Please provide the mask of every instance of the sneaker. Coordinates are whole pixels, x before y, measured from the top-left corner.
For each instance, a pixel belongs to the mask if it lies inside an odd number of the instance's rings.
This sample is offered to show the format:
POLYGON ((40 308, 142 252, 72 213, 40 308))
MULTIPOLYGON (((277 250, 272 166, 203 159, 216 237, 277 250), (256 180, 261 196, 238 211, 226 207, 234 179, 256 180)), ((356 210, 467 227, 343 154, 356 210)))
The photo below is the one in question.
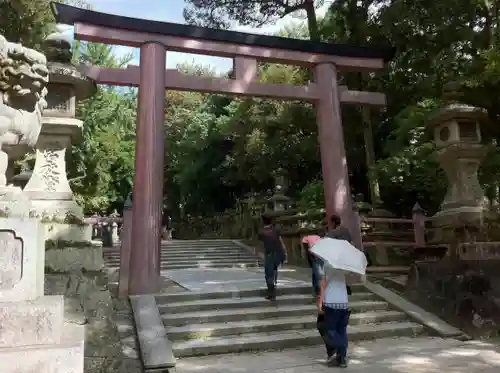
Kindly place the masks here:
POLYGON ((326 366, 327 365, 331 365, 332 363, 333 361, 334 363, 335 358, 335 354, 334 354, 327 356, 327 357, 325 361, 326 366))
POLYGON ((330 360, 328 364, 328 366, 333 367, 347 368, 347 359, 344 357, 336 356, 330 360))
POLYGON ((339 357, 335 360, 337 360, 337 366, 341 368, 347 368, 347 361, 346 357, 339 357))

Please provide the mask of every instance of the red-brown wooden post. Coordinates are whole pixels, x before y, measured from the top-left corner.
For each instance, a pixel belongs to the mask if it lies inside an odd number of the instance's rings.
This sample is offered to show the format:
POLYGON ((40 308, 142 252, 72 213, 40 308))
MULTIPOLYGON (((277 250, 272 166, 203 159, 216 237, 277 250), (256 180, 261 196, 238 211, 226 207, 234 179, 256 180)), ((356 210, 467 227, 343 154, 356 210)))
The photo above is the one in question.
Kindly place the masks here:
POLYGON ((129 291, 131 295, 152 293, 158 290, 160 272, 161 214, 163 191, 164 131, 164 112, 166 49, 162 44, 152 42, 141 45, 140 52, 140 83, 138 101, 138 115, 136 141, 136 169, 133 194, 133 212, 132 243, 130 261, 129 291))
POLYGON ((358 248, 362 248, 360 230, 355 227, 352 210, 349 180, 342 124, 341 119, 337 70, 333 64, 323 63, 315 67, 315 80, 319 90, 319 99, 316 105, 316 109, 324 188, 325 203, 328 225, 331 229, 330 216, 335 213, 339 215, 346 227, 349 227, 353 238, 353 242, 358 248))
POLYGON ((123 222, 121 242, 120 255, 119 282, 118 289, 118 293, 120 297, 127 296, 129 287, 130 260, 131 250, 132 224, 132 202, 129 197, 125 203, 123 211, 123 222))
POLYGON ((414 232, 415 243, 419 246, 425 246, 425 213, 422 207, 417 202, 414 206, 412 210, 412 216, 414 232))

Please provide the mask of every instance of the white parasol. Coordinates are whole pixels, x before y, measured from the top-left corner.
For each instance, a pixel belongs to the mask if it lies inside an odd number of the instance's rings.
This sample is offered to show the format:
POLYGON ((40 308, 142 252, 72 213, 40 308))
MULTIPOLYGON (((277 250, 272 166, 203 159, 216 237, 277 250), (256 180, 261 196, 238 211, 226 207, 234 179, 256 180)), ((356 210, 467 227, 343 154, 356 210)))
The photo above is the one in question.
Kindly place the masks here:
POLYGON ((363 252, 359 250, 347 241, 329 238, 323 238, 316 243, 310 250, 311 253, 321 258, 327 264, 335 269, 358 274, 361 275, 365 275, 367 264, 366 256, 363 252))

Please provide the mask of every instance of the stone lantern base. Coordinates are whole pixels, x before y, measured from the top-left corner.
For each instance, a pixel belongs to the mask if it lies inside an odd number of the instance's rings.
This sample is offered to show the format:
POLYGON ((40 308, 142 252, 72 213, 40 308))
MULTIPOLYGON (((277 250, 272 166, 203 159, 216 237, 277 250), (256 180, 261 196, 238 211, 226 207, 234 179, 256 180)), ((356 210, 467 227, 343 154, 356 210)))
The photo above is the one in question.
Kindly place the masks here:
POLYGON ((430 220, 432 224, 432 237, 429 243, 436 244, 451 244, 452 247, 460 242, 471 242, 482 241, 487 238, 487 231, 485 223, 491 217, 491 213, 485 208, 481 206, 475 207, 459 207, 438 212, 430 220))
POLYGON ((83 219, 83 210, 76 202, 67 178, 65 157, 67 149, 71 144, 71 140, 81 129, 82 121, 71 118, 44 117, 42 129, 36 148, 36 156, 35 165, 31 177, 25 187, 24 192, 32 203, 32 213, 42 217, 52 217, 58 220, 75 220, 74 217, 83 219))

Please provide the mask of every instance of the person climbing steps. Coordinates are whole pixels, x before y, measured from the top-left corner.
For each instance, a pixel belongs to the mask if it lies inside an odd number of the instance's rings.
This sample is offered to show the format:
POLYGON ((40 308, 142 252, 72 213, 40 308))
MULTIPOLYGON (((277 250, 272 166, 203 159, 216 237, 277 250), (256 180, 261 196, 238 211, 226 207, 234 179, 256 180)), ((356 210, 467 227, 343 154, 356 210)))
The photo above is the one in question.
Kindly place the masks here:
POLYGON ((265 255, 264 260, 264 269, 267 288, 267 294, 266 299, 271 300, 276 300, 276 290, 278 275, 278 269, 281 264, 286 261, 286 249, 282 238, 279 231, 272 223, 272 219, 266 215, 262 215, 263 227, 258 236, 259 240, 263 242, 265 255))

